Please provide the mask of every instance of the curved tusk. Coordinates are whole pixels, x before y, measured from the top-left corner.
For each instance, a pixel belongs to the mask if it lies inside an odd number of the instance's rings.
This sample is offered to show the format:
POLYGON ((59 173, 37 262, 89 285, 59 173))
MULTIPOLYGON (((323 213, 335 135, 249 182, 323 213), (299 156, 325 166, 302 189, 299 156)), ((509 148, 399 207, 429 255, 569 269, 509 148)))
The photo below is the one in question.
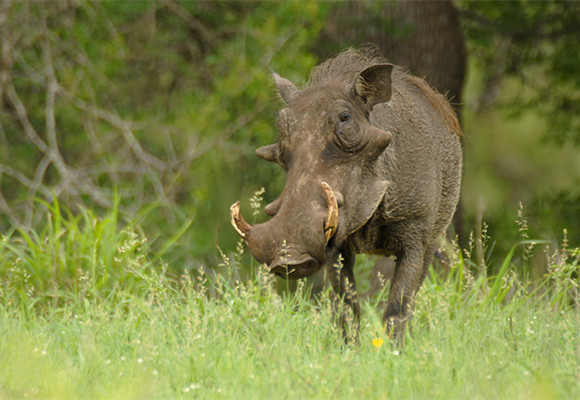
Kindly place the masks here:
POLYGON ((252 228, 245 220, 241 214, 240 209, 240 201, 235 202, 230 208, 231 223, 236 231, 243 239, 248 240, 249 233, 252 228))
POLYGON ((338 224, 338 206, 336 197, 332 189, 326 182, 322 182, 321 185, 325 193, 327 201, 328 210, 327 215, 324 222, 324 230, 325 234, 326 244, 328 244, 329 240, 333 237, 336 232, 338 224))

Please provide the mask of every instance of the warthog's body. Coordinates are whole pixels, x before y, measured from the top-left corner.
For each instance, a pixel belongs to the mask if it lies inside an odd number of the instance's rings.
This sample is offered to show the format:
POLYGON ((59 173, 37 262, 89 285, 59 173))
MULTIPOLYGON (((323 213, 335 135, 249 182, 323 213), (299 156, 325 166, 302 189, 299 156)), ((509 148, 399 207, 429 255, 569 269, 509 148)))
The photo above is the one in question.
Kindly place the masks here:
POLYGON ((434 92, 424 81, 390 65, 372 50, 365 52, 349 49, 314 69, 306 88, 300 91, 292 83, 275 75, 276 82, 287 107, 281 110, 278 122, 280 138, 278 143, 258 149, 257 154, 262 158, 279 163, 289 175, 282 196, 264 210, 273 217, 269 222, 251 227, 242 220, 237 204, 232 207, 232 220, 237 230, 246 240, 253 255, 261 262, 268 264, 273 272, 298 278, 311 275, 323 266, 331 267, 342 254, 343 269, 328 268, 334 288, 359 316, 359 308, 354 289, 353 268, 357 252, 396 255, 396 268, 384 317, 389 327, 399 331, 412 306, 414 296, 424 278, 437 246, 437 239, 446 229, 453 215, 459 196, 462 162, 460 139, 461 131, 455 115, 443 96, 434 92))

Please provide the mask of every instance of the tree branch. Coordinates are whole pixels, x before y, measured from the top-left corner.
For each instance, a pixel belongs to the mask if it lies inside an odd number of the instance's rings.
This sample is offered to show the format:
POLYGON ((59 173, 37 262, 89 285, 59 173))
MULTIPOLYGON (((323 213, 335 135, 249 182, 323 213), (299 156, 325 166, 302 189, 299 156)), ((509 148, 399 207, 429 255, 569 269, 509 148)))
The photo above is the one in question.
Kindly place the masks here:
POLYGON ((64 93, 68 100, 74 104, 78 108, 88 113, 92 116, 108 123, 118 129, 122 132, 123 137, 131 149, 135 156, 145 164, 148 164, 160 171, 168 169, 168 164, 144 150, 139 142, 132 133, 132 122, 126 121, 114 113, 110 112, 88 103, 80 99, 75 98, 61 88, 61 93, 64 93))
POLYGON ((209 29, 208 29, 190 13, 180 4, 174 0, 164 0, 163 3, 167 8, 186 22, 193 32, 195 32, 202 43, 204 52, 210 51, 215 48, 218 42, 217 38, 212 33, 209 29))

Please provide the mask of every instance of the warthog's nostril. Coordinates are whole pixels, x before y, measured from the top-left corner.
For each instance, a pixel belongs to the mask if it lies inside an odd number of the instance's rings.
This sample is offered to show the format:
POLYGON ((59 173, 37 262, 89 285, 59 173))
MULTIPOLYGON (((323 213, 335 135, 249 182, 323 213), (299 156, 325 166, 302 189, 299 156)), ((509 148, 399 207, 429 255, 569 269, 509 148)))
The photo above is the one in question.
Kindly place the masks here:
POLYGON ((279 276, 296 279, 309 276, 317 272, 320 266, 318 262, 313 258, 309 256, 303 256, 302 258, 296 259, 279 259, 273 262, 269 267, 271 272, 279 276))

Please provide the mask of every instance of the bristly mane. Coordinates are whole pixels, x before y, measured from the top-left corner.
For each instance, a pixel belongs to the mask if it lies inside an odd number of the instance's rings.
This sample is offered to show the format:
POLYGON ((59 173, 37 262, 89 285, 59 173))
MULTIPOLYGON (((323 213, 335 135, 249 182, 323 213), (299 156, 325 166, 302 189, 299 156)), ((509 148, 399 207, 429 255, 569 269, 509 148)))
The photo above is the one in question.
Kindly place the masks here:
POLYGON ((462 129, 456 113, 452 108, 444 95, 439 93, 437 90, 432 87, 423 79, 410 75, 405 75, 405 79, 413 84, 423 92, 433 107, 441 117, 449 129, 459 136, 461 138, 463 135, 462 129))
POLYGON ((349 48, 330 58, 326 61, 313 69, 309 77, 308 86, 342 83, 343 82, 353 82, 361 71, 373 65, 388 63, 378 48, 373 45, 365 45, 357 48, 349 48))
MULTIPOLYGON (((362 71, 367 68, 374 65, 388 63, 388 61, 377 47, 373 45, 364 45, 357 48, 350 48, 330 58, 326 61, 313 69, 310 75, 307 86, 330 85, 346 82, 353 82, 362 71)), ((463 135, 461 127, 455 111, 452 109, 444 95, 440 94, 428 84, 425 80, 411 75, 403 69, 399 68, 402 73, 404 80, 420 89, 443 120, 449 129, 461 137, 463 135)))

